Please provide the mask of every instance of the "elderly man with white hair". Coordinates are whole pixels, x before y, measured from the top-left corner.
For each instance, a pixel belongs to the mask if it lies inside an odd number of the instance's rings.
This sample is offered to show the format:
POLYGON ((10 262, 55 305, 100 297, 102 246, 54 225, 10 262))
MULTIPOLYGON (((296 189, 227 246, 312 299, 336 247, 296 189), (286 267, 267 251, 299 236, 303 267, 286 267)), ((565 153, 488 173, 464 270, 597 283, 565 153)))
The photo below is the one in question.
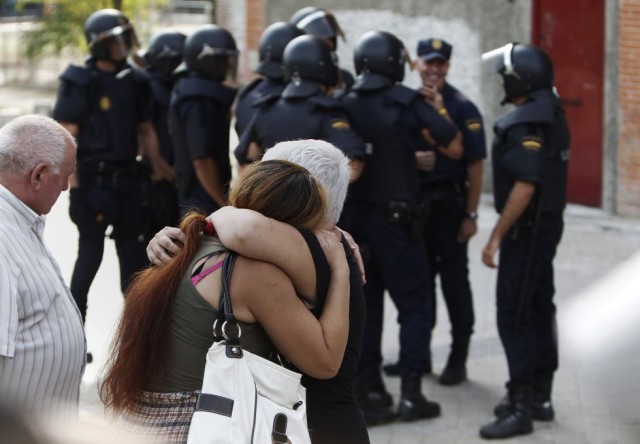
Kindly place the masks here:
POLYGON ((44 244, 43 233, 46 217, 61 193, 69 188, 69 178, 75 170, 76 145, 69 132, 52 119, 42 116, 28 115, 16 118, 0 129, 0 400, 5 404, 27 414, 46 414, 56 416, 77 415, 80 385, 85 366, 86 345, 80 313, 62 276, 58 264, 44 244))

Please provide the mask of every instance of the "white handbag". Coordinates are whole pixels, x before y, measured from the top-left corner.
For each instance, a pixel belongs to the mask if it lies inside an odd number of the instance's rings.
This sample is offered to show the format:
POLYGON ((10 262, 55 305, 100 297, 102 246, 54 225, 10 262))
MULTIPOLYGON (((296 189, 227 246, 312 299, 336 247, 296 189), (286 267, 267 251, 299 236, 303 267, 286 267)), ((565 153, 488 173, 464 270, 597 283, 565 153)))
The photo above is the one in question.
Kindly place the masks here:
POLYGON ((301 383, 301 375, 243 349, 239 343, 241 331, 233 315, 228 286, 232 270, 237 256, 229 251, 222 268, 222 289, 219 317, 214 324, 214 342, 207 354, 203 384, 189 430, 188 444, 241 444, 245 443, 268 444, 310 444, 306 413, 306 390, 301 383))

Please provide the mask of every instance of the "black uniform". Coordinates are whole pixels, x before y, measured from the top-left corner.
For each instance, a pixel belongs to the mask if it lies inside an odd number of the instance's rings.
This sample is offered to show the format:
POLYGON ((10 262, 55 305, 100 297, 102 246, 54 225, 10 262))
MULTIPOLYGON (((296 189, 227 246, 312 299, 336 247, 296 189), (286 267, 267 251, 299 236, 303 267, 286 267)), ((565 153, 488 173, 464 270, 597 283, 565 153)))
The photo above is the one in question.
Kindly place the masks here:
MULTIPOLYGON (((173 166, 175 162, 173 144, 169 130, 169 105, 174 79, 151 69, 146 72, 149 77, 153 97, 152 122, 158 138, 160 153, 169 166, 173 166)), ((179 220, 178 199, 176 185, 172 182, 163 180, 151 182, 150 199, 150 219, 149 233, 154 234, 166 226, 176 226, 179 220)))
POLYGON ((207 157, 212 157, 216 165, 219 180, 227 189, 231 178, 231 169, 229 157, 229 135, 232 104, 237 91, 194 71, 190 71, 178 80, 173 91, 170 104, 170 122, 175 152, 176 170, 179 195, 180 210, 183 215, 190 207, 196 206, 208 214, 220 208, 202 186, 197 178, 193 164, 194 160, 207 157))
POLYGON ((464 154, 462 159, 454 160, 436 150, 436 161, 434 170, 429 172, 420 171, 423 210, 425 211, 425 221, 424 236, 430 264, 432 293, 435 297, 435 276, 439 274, 443 293, 450 317, 452 336, 470 336, 473 331, 474 317, 472 295, 468 274, 467 243, 458 243, 457 238, 460 227, 466 215, 467 169, 469 163, 486 157, 485 135, 481 116, 477 108, 470 100, 451 85, 445 83, 442 92, 444 104, 452 120, 463 134, 464 154))
POLYGON ((115 241, 120 263, 121 288, 124 292, 131 275, 148 264, 143 233, 145 226, 145 202, 141 189, 148 179, 136 161, 138 149, 138 124, 150 119, 151 95, 148 80, 140 70, 128 65, 116 73, 108 73, 96 69, 94 60, 90 59, 86 66, 70 65, 60 77, 61 81, 53 116, 58 121, 77 124, 79 128, 78 136, 77 167, 78 187, 70 190, 70 217, 79 229, 79 250, 71 282, 71 291, 84 319, 89 289, 102 260, 105 233, 109 225, 114 226, 111 236, 115 241))
POLYGON ((536 186, 536 194, 526 211, 503 238, 500 249, 497 295, 497 318, 500 337, 506 352, 509 369, 509 387, 549 385, 558 366, 558 355, 555 322, 553 260, 563 229, 563 212, 566 202, 566 187, 570 137, 561 102, 549 91, 539 91, 535 100, 522 105, 500 118, 495 125, 495 139, 492 150, 494 175, 494 194, 496 211, 501 212, 515 181, 533 182, 536 186))
POLYGON ((281 80, 266 78, 256 78, 243 89, 238 97, 235 112, 236 118, 235 129, 239 138, 249 125, 258 108, 256 102, 261 99, 272 96, 279 96, 282 92, 286 84, 281 80))
POLYGON ((253 122, 242 135, 238 146, 234 152, 238 161, 242 163, 247 161, 246 156, 250 142, 255 142, 263 150, 273 147, 278 142, 301 139, 315 139, 327 141, 340 149, 350 158, 362 159, 364 155, 364 145, 362 139, 352 130, 348 119, 340 102, 333 98, 325 96, 319 89, 310 95, 296 95, 284 97, 271 96, 265 98, 263 102, 259 103, 260 109, 253 122))
POLYGON ((420 231, 416 217, 420 191, 415 155, 415 151, 421 140, 421 128, 428 128, 435 139, 444 146, 448 145, 456 133, 456 128, 441 117, 414 91, 399 84, 390 86, 390 82, 372 89, 359 88, 357 83, 343 101, 356 131, 368 145, 362 177, 352 186, 351 195, 356 214, 353 235, 363 251, 367 283, 364 288, 367 305, 366 327, 360 369, 364 377, 378 373, 382 359, 381 344, 384 290, 388 290, 399 312, 400 332, 400 358, 398 367, 401 374, 424 371, 430 359, 429 352, 430 330, 433 322, 432 297, 427 281, 428 262, 424 245, 416 231, 420 231))

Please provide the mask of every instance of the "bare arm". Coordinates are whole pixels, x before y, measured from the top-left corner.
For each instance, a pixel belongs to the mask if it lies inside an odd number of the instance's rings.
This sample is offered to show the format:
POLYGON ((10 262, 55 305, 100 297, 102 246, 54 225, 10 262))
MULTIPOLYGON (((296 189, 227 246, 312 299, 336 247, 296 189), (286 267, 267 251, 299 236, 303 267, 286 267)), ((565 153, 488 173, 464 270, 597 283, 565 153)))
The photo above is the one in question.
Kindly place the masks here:
POLYGON ((220 207, 226 205, 226 199, 223 187, 219 175, 216 163, 212 157, 204 157, 193 161, 194 170, 199 181, 202 186, 209 195, 216 203, 220 207))
MULTIPOLYGON (((478 207, 482 188, 483 166, 483 159, 478 159, 468 164, 467 170, 468 174, 467 176, 468 184, 466 196, 466 213, 476 213, 478 207)), ((465 216, 461 225, 458 235, 458 242, 466 242, 477 233, 477 221, 465 216)))
POLYGON ((160 153, 157 135, 155 129, 150 121, 140 122, 138 126, 138 140, 143 153, 143 154, 147 156, 151 164, 153 171, 153 180, 167 180, 172 181, 175 177, 175 171, 167 163, 160 153))
POLYGON ((510 193, 504 208, 492 232, 489 240, 483 250, 482 255, 482 260, 485 265, 491 268, 496 268, 496 264, 494 258, 497 251, 504 236, 524 212, 531 200, 535 191, 535 184, 528 182, 516 181, 510 193))
POLYGON ((458 160, 462 158, 464 152, 462 135, 459 130, 456 135, 446 147, 440 146, 438 148, 439 151, 446 156, 455 160, 458 160))
POLYGON ((261 160, 261 159, 264 154, 264 152, 256 142, 250 142, 247 154, 247 159, 250 161, 257 161, 261 160))
POLYGON ((226 247, 248 257, 272 263, 281 268, 291 279, 295 288, 304 299, 311 303, 315 302, 316 279, 315 264, 305 240, 298 230, 287 224, 266 217, 255 211, 228 206, 220 209, 209 216, 214 225, 217 235, 226 247))
POLYGON ((305 373, 315 378, 329 378, 334 377, 341 365, 347 341, 349 325, 349 272, 342 246, 334 237, 331 241, 327 236, 327 242, 332 242, 334 252, 329 259, 331 270, 331 278, 327 299, 320 318, 316 319, 297 296, 292 284, 283 271, 270 264, 239 257, 231 283, 231 289, 234 299, 234 311, 238 319, 248 322, 257 321, 264 329, 278 350, 297 367, 305 373))

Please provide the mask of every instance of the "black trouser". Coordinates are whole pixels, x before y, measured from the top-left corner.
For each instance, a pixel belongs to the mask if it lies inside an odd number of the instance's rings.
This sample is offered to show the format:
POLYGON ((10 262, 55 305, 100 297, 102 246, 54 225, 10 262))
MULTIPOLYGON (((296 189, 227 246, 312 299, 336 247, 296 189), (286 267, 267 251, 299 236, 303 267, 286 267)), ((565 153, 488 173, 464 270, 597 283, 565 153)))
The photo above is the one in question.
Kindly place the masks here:
POLYGON ((398 311, 398 322, 400 326, 400 353, 398 368, 401 374, 424 371, 430 363, 430 339, 433 320, 432 296, 428 284, 428 263, 423 243, 419 240, 413 240, 410 235, 410 226, 390 223, 386 211, 373 207, 357 207, 353 235, 363 251, 363 256, 367 281, 364 290, 367 307, 367 312, 361 359, 359 368, 361 376, 366 377, 379 370, 382 360, 381 347, 384 313, 384 292, 386 288, 398 311))
POLYGON ((180 218, 177 189, 173 183, 165 180, 150 183, 150 218, 148 232, 150 239, 159 231, 166 226, 174 227, 178 225, 180 218))
POLYGON ((502 241, 500 250, 497 291, 497 320, 499 333, 507 358, 510 378, 509 386, 530 386, 551 381, 558 366, 557 332, 556 325, 556 308, 553 301, 555 290, 554 285, 553 262, 563 231, 563 219, 561 213, 542 213, 532 247, 533 224, 520 221, 507 233, 502 241), (532 254, 524 296, 522 292, 526 264, 528 254, 532 254), (517 310, 523 296, 525 301, 520 317, 517 310))
POLYGON ((75 264, 70 287, 73 296, 84 320, 86 318, 87 298, 91 285, 100 266, 103 257, 105 233, 110 224, 114 227, 110 237, 115 241, 119 261, 121 290, 124 292, 133 274, 148 265, 145 249, 147 241, 144 235, 145 221, 145 205, 142 192, 142 179, 133 174, 107 174, 83 173, 79 171, 79 187, 70 191, 70 217, 77 226, 79 231, 78 257, 75 264))
POLYGON ((460 243, 457 239, 460 227, 465 217, 465 201, 461 188, 459 191, 450 185, 441 192, 430 193, 428 189, 423 192, 423 206, 426 212, 425 227, 425 243, 429 260, 431 294, 434 299, 434 314, 436 303, 436 275, 440 274, 440 280, 443 296, 447 307, 453 335, 467 336, 473 334, 474 314, 471 288, 469 280, 467 242, 460 243))

